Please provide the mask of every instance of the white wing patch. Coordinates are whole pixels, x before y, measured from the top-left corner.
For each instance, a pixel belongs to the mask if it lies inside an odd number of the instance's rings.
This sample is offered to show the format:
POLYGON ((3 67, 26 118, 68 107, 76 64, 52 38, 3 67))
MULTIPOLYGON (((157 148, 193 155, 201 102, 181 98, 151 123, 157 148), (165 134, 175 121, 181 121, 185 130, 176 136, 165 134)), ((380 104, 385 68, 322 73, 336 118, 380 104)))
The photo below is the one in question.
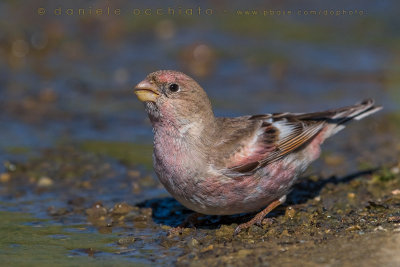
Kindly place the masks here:
POLYGON ((291 136, 295 130, 296 129, 296 125, 288 123, 286 120, 279 120, 281 121, 274 122, 273 125, 274 127, 278 128, 279 132, 279 140, 283 140, 291 136))

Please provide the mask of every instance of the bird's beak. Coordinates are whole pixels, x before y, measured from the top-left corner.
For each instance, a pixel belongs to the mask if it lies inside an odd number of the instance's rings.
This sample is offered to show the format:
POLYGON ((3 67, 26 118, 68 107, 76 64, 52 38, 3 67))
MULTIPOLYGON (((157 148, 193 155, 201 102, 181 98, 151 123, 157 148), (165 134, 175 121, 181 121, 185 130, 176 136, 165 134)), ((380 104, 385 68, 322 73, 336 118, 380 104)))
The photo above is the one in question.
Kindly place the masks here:
POLYGON ((134 92, 140 101, 145 102, 149 101, 152 102, 156 102, 157 99, 160 95, 155 84, 150 82, 146 80, 144 80, 135 86, 134 91, 134 92))

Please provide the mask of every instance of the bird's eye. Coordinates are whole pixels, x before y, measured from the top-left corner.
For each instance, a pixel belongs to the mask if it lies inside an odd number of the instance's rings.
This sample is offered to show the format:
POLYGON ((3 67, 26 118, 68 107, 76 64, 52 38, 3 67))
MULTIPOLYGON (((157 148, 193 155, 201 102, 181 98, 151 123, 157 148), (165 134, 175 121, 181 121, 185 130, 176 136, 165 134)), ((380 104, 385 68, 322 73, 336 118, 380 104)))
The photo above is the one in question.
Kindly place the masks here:
POLYGON ((179 85, 174 83, 169 85, 169 89, 171 92, 175 92, 179 91, 179 85))

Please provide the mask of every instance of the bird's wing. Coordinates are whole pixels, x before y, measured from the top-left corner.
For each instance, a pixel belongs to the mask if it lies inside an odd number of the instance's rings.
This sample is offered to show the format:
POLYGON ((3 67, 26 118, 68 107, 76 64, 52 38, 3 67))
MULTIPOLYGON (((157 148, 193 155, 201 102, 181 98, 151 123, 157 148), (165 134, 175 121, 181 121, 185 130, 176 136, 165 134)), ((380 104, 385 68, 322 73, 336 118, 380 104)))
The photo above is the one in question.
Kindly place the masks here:
POLYGON ((271 114, 250 116, 246 119, 251 123, 242 123, 244 128, 233 131, 231 136, 227 138, 227 142, 219 148, 219 154, 226 153, 221 166, 225 166, 222 171, 226 176, 235 177, 250 175, 260 168, 277 160, 294 151, 310 140, 320 132, 326 124, 323 120, 312 121, 297 119, 298 114, 284 113, 280 114, 271 114), (239 132, 243 132, 241 136, 239 132))
POLYGON ((219 165, 225 175, 231 177, 237 177, 251 175, 260 168, 282 158, 311 141, 321 130, 325 129, 321 142, 326 138, 344 128, 344 124, 352 119, 359 120, 380 110, 382 107, 374 105, 373 99, 368 99, 356 105, 321 112, 309 113, 282 113, 259 115, 242 117, 235 119, 226 119, 221 121, 221 133, 229 138, 223 139, 228 141, 219 148, 219 155, 224 154, 223 161, 219 165), (233 134, 228 134, 229 130, 233 134))

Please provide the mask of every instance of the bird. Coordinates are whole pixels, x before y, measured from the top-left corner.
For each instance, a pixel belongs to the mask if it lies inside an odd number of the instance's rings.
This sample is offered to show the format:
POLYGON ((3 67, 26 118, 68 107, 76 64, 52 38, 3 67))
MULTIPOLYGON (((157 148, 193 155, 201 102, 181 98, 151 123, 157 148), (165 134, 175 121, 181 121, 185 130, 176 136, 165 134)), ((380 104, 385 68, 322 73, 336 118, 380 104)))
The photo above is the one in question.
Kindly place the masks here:
POLYGON ((265 216, 272 210, 284 203, 294 184, 309 165, 319 157, 321 143, 344 128, 347 123, 353 120, 359 120, 380 110, 382 106, 374 106, 374 99, 367 99, 355 105, 313 113, 292 113, 288 112, 230 117, 215 117, 211 103, 204 89, 193 79, 182 72, 170 70, 162 70, 151 73, 134 87, 134 92, 139 100, 143 102, 153 128, 154 137, 153 146, 153 167, 160 181, 169 193, 185 207, 195 212, 196 216, 207 215, 229 215, 254 212, 258 212, 252 219, 237 226, 234 233, 237 234, 255 224, 260 225, 265 216))

